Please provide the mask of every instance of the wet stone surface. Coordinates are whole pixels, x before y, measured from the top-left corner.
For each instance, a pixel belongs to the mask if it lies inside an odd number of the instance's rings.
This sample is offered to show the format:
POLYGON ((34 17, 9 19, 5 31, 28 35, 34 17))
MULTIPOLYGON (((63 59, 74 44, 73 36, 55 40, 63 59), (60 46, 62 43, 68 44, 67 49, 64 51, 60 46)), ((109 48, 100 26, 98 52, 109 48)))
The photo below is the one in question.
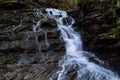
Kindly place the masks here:
POLYGON ((24 12, 17 10, 19 11, 4 11, 1 13, 0 14, 1 18, 0 19, 0 55, 0 80, 42 80, 49 80, 49 78, 52 74, 58 70, 58 65, 59 61, 65 53, 64 44, 62 40, 60 40, 59 33, 60 33, 57 29, 56 23, 55 21, 50 19, 43 21, 41 25, 41 29, 45 31, 45 34, 43 31, 35 33, 32 31, 33 21, 33 20, 37 20, 37 22, 40 18, 35 17, 33 14, 33 12, 24 12), (38 49, 40 45, 36 44, 35 36, 37 34, 38 36, 38 42, 39 42, 41 47, 41 51, 38 49), (45 39, 46 40, 48 41, 49 45, 50 46, 46 45, 45 39), (47 35, 47 39, 45 37, 46 33, 47 35))

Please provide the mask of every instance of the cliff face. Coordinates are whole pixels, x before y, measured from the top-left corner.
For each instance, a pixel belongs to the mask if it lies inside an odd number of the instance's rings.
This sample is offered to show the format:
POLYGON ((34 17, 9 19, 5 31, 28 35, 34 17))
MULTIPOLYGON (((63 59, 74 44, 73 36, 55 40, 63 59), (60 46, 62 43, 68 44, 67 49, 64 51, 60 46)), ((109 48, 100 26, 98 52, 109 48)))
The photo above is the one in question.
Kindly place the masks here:
POLYGON ((0 65, 0 80, 8 80, 12 79, 17 80, 25 79, 34 80, 46 80, 50 78, 51 73, 55 72, 56 69, 57 71, 58 62, 64 53, 65 49, 64 51, 63 41, 61 39, 60 41, 59 31, 57 30, 57 26, 55 21, 50 19, 41 21, 41 31, 37 33, 33 32, 33 24, 35 24, 42 18, 38 18, 31 10, 27 10, 18 10, 6 11, 2 11, 0 15, 1 16, 0 23, 0 65), (36 34, 38 37, 38 39, 36 39, 36 34), (45 44, 48 42, 50 44, 45 44), (17 69, 17 73, 16 71, 17 69))
POLYGON ((56 8, 64 10, 73 10, 74 8, 74 10, 78 9, 77 2, 78 4, 78 0, 5 0, 7 1, 3 0, 0 0, 0 4, 1 2, 0 7, 3 9, 15 9, 26 8, 30 7, 35 8, 52 8, 50 7, 55 8, 56 8))
POLYGON ((109 2, 111 1, 99 2, 91 1, 87 3, 79 3, 79 10, 75 12, 72 12, 76 15, 70 15, 72 16, 76 19, 76 23, 73 25, 77 27, 77 29, 76 30, 81 32, 83 39, 84 49, 88 51, 90 51, 94 53, 102 60, 107 61, 111 67, 115 69, 118 72, 120 72, 120 54, 120 44, 119 46, 120 40, 120 32, 119 25, 120 27, 119 20, 119 15, 117 11, 120 8, 115 7, 115 4, 118 2, 109 2), (110 6, 113 5, 112 7, 110 6), (91 4, 91 8, 90 6, 91 4))
POLYGON ((48 80, 51 74, 58 70, 58 61, 61 59, 65 52, 64 45, 63 41, 61 39, 60 41, 59 32, 57 29, 57 26, 55 21, 50 19, 51 20, 43 20, 41 26, 41 30, 42 28, 45 32, 42 32, 38 33, 38 42, 40 43, 41 47, 41 52, 42 53, 38 54, 39 50, 38 49, 39 45, 36 44, 35 38, 36 32, 35 34, 32 30, 32 26, 34 22, 40 20, 40 18, 39 18, 33 14, 33 9, 30 8, 32 8, 41 7, 39 8, 51 7, 65 10, 67 9, 68 10, 68 14, 73 17, 76 21, 74 25, 74 29, 78 32, 81 33, 83 41, 84 49, 85 50, 95 53, 99 58, 110 64, 110 67, 114 68, 118 73, 120 70, 120 53, 119 55, 120 49, 120 33, 118 28, 116 32, 115 30, 120 25, 116 24, 116 21, 119 21, 118 14, 115 14, 118 16, 113 17, 113 12, 109 11, 109 5, 108 5, 110 1, 106 2, 94 2, 94 0, 91 0, 87 2, 84 0, 80 0, 79 3, 79 8, 78 6, 74 6, 67 2, 70 0, 63 1, 65 0, 56 0, 51 2, 51 0, 27 0, 17 1, 13 2, 12 0, 10 2, 11 3, 13 3, 9 6, 4 7, 4 5, 9 3, 9 2, 2 2, 1 4, 2 4, 0 8, 1 9, 0 16, 0 80, 11 80, 9 79, 16 80, 26 79, 31 80, 48 80), (50 46, 48 47, 45 43, 45 34, 46 33, 47 34, 47 38, 50 46), (18 5, 22 5, 24 4, 24 6, 18 8, 14 7, 18 5), (15 5, 12 5, 13 4, 17 2, 19 4, 15 5), (22 63, 20 64, 18 66, 18 63, 22 63), (34 6, 29 6, 32 5, 34 6))

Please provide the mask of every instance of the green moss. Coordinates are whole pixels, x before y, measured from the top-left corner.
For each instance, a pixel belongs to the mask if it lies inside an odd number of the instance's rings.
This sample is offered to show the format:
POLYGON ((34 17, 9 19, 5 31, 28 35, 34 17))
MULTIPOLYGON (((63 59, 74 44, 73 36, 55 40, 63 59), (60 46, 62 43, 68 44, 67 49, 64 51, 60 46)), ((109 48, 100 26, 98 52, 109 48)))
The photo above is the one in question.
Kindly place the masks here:
POLYGON ((116 27, 111 29, 111 33, 114 33, 112 34, 117 33, 120 31, 120 20, 119 18, 116 22, 116 27))
POLYGON ((117 28, 112 28, 111 31, 111 33, 115 33, 119 31, 117 28))
POLYGON ((120 0, 117 0, 117 7, 120 8, 120 0))
POLYGON ((25 8, 27 9, 28 8, 32 8, 32 6, 30 5, 26 5, 25 8))
POLYGON ((78 0, 70 0, 70 3, 73 5, 77 5, 78 4, 78 0))
POLYGON ((120 25, 120 20, 117 20, 116 23, 119 27, 120 25))

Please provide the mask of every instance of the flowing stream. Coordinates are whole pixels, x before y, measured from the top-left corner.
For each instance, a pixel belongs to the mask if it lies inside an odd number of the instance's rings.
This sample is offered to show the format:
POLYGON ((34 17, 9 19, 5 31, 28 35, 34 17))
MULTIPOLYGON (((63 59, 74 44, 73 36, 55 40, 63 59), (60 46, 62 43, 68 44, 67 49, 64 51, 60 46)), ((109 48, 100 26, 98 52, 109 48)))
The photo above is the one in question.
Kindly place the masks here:
POLYGON ((103 61, 99 60, 96 56, 95 57, 92 53, 84 51, 83 52, 82 41, 80 36, 81 35, 74 31, 73 27, 72 29, 72 25, 75 22, 73 18, 67 15, 68 14, 64 11, 57 10, 57 9, 48 8, 44 11, 46 11, 46 13, 42 13, 41 11, 37 10, 37 12, 36 12, 38 16, 42 16, 50 18, 55 20, 57 24, 58 29, 60 30, 61 36, 65 44, 66 52, 65 56, 62 59, 59 63, 59 65, 60 69, 50 77, 50 80, 120 80, 119 76, 115 73, 110 70, 107 69, 100 65, 103 64, 103 61), (89 60, 92 58, 94 58, 94 60, 99 62, 99 64, 95 63, 96 62, 89 60), (69 76, 70 72, 74 72, 74 75, 70 75, 69 76))

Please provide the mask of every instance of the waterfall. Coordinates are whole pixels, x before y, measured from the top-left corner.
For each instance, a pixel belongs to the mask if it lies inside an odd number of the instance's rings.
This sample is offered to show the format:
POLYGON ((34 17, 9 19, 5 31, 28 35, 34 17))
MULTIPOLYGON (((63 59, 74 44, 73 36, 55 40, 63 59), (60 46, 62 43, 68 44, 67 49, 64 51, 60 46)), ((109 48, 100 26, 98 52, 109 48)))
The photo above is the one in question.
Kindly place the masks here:
MULTIPOLYGON (((47 31, 45 31, 45 30, 41 28, 41 23, 43 19, 41 19, 37 21, 33 20, 32 31, 27 31, 25 34, 25 40, 26 46, 25 47, 25 51, 21 56, 21 57, 18 62, 18 64, 28 64, 33 62, 37 60, 36 59, 40 58, 38 57, 41 56, 42 56, 41 52, 42 54, 41 47, 41 41, 39 41, 39 34, 42 33, 44 34, 44 41, 46 49, 48 49, 50 45, 47 38, 47 31), (29 48, 30 44, 30 42, 29 41, 32 36, 29 35, 33 34, 34 39, 36 47, 36 51, 37 50, 35 55, 33 56, 29 56, 27 55, 28 53, 29 48)), ((14 33, 15 36, 15 30, 18 28, 22 27, 22 22, 21 20, 21 24, 20 24, 14 28, 13 27, 13 31, 12 35, 14 33)))
POLYGON ((120 80, 119 76, 115 73, 110 70, 107 69, 100 65, 98 65, 103 63, 103 61, 99 60, 96 56, 89 52, 85 51, 83 51, 82 42, 80 35, 81 34, 76 33, 72 27, 72 24, 75 22, 73 18, 67 15, 68 14, 64 11, 56 10, 58 9, 47 8, 45 11, 47 12, 42 14, 41 11, 37 10, 37 15, 40 16, 44 14, 44 16, 55 20, 57 24, 57 26, 60 31, 61 36, 65 44, 66 52, 65 56, 62 59, 59 63, 60 69, 50 77, 50 80, 120 80), (99 64, 93 63, 95 62, 90 61, 91 58, 94 58, 97 62, 98 60, 99 64), (70 72, 74 71, 74 75, 69 76, 70 72), (72 78, 72 79, 70 78, 71 76, 72 78))

